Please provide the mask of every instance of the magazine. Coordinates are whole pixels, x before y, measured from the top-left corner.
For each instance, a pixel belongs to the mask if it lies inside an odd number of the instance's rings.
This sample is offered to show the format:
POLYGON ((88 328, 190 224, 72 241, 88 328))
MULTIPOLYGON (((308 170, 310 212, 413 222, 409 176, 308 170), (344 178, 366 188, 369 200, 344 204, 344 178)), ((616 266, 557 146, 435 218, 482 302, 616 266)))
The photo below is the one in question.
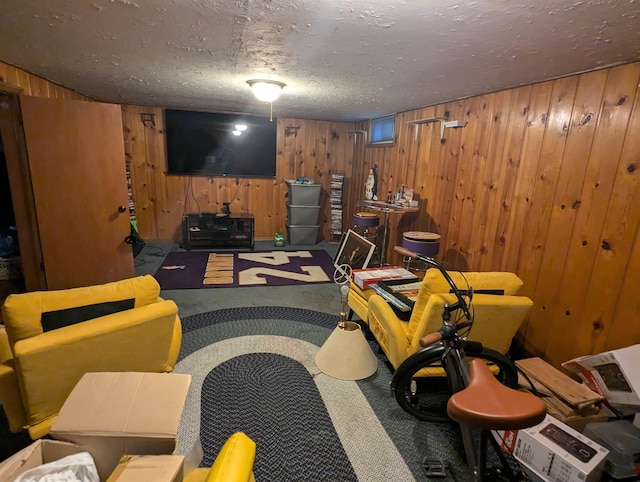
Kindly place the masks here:
POLYGON ((415 281, 405 282, 401 280, 383 280, 378 283, 380 287, 410 306, 413 307, 413 305, 417 299, 421 282, 420 280, 415 281))
POLYGON ((411 292, 415 291, 415 292, 419 291, 422 281, 407 283, 393 285, 389 285, 389 287, 394 293, 401 292, 411 292))

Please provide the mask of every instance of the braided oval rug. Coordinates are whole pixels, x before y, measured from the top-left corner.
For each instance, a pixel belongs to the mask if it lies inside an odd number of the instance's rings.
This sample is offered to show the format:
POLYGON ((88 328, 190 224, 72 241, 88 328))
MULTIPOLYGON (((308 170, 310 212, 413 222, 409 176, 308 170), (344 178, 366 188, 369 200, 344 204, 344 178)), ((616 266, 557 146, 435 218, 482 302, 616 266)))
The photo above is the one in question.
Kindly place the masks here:
MULTIPOLYGON (((227 438, 236 431, 243 431, 257 443, 254 473, 259 482, 314 481, 401 481, 430 480, 424 474, 422 463, 425 456, 442 457, 449 461, 455 480, 472 480, 465 467, 456 427, 451 424, 432 424, 418 421, 399 409, 389 388, 391 372, 380 354, 378 370, 373 376, 361 381, 338 380, 323 374, 314 364, 315 354, 337 324, 338 316, 310 310, 270 306, 225 309, 187 317, 183 321, 183 343, 175 372, 192 374, 192 382, 178 433, 178 453, 187 454, 199 439, 205 453, 201 466, 210 466, 227 438)), ((378 353, 378 345, 370 341, 374 353, 378 353)))

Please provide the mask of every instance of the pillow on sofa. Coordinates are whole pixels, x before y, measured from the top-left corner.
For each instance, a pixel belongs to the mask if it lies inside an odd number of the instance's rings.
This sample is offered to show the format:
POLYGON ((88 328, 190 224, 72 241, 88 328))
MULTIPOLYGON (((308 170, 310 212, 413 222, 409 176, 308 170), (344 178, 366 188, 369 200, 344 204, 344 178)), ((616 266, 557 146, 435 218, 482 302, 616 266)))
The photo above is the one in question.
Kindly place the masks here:
POLYGON ((126 300, 98 303, 42 313, 41 321, 43 332, 49 331, 107 315, 134 308, 135 299, 131 298, 126 300))

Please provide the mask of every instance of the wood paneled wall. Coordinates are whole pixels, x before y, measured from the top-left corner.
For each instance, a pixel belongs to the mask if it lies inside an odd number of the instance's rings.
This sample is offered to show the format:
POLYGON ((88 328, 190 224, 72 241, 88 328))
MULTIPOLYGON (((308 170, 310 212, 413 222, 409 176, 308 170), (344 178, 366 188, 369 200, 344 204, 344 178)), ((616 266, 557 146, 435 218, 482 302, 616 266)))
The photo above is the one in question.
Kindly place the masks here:
MULTIPOLYGON (((193 211, 218 211, 224 202, 232 201, 232 210, 255 213, 257 238, 270 239, 276 231, 285 231, 287 178, 310 177, 322 183, 322 237, 328 240, 330 215, 328 199, 330 175, 335 171, 345 171, 344 228, 349 228, 357 201, 363 197, 366 176, 373 165, 377 163, 382 196, 386 189, 386 180, 392 174, 396 186, 402 183, 414 188, 420 200, 420 212, 394 221, 390 245, 400 242, 402 230, 416 229, 442 234, 440 258, 460 270, 507 270, 517 272, 525 282, 523 292, 535 302, 530 318, 518 335, 525 349, 557 365, 572 357, 640 343, 640 302, 637 295, 640 284, 640 62, 400 113, 397 118, 397 140, 392 147, 366 148, 362 135, 354 136, 353 131, 366 129, 367 125, 293 119, 278 119, 278 171, 276 180, 250 179, 213 179, 166 176, 162 108, 123 106, 126 152, 132 162, 133 187, 141 233, 146 240, 179 240, 182 214, 193 211), (439 123, 414 126, 410 121, 434 117, 468 121, 466 128, 446 129, 441 140, 439 123), (143 125, 139 113, 155 113, 155 125, 143 125)), ((23 88, 25 94, 78 99, 80 95, 0 62, 0 80, 23 88)))
POLYGON ((22 89, 22 94, 32 96, 52 98, 80 100, 92 100, 83 95, 20 69, 0 61, 0 81, 10 85, 22 89))
POLYGON ((330 208, 328 202, 331 174, 337 171, 345 172, 347 185, 351 176, 354 149, 353 124, 281 118, 277 120, 277 174, 275 179, 243 178, 210 178, 166 175, 166 162, 163 109, 123 105, 123 122, 125 133, 125 153, 131 161, 133 194, 141 237, 146 239, 181 241, 181 219, 186 212, 222 212, 223 202, 230 202, 231 212, 247 212, 255 214, 255 234, 257 239, 273 239, 275 232, 286 233, 287 201, 285 195, 289 191, 284 179, 308 177, 323 185, 321 193, 320 239, 330 239, 330 208), (152 114, 155 122, 142 122, 141 114, 152 114))
MULTIPOLYGON (((353 174, 353 186, 363 186, 369 168, 378 163, 381 181, 392 175, 395 181, 415 188, 421 199, 421 214, 408 222, 409 227, 442 234, 440 258, 458 269, 516 271, 525 282, 523 293, 532 298, 535 304, 528 322, 518 334, 526 350, 557 365, 572 357, 640 343, 640 112, 640 63, 634 63, 402 113, 397 116, 397 141, 392 148, 365 148, 359 143, 355 158, 365 160, 353 174), (446 128, 441 140, 439 123, 414 126, 409 121, 434 117, 468 121, 466 128, 446 128)), ((401 241, 401 229, 396 231, 390 244, 401 241)))

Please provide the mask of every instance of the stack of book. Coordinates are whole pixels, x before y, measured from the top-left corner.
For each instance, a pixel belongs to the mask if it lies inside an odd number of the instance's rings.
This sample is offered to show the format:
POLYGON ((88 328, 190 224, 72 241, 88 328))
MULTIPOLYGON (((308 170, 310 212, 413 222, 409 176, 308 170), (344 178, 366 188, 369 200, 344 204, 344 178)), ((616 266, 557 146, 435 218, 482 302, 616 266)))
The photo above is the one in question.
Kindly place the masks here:
POLYGON ((421 281, 412 281, 406 282, 406 280, 391 280, 387 281, 383 280, 377 284, 383 289, 392 295, 411 306, 414 304, 417 299, 421 283, 421 281))
POLYGON ((371 285, 371 289, 384 298, 399 318, 404 321, 409 321, 411 316, 412 311, 417 298, 421 281, 416 278, 416 280, 380 280, 377 284, 371 285))
POLYGON ((359 288, 364 290, 369 289, 371 285, 376 284, 383 280, 404 280, 404 282, 414 282, 419 280, 413 273, 406 269, 399 266, 388 266, 384 267, 357 269, 353 270, 352 275, 353 281, 359 288))
POLYGON ((343 232, 343 207, 342 196, 343 194, 344 172, 333 172, 331 179, 330 201, 331 215, 331 223, 330 230, 332 242, 339 242, 343 232))

